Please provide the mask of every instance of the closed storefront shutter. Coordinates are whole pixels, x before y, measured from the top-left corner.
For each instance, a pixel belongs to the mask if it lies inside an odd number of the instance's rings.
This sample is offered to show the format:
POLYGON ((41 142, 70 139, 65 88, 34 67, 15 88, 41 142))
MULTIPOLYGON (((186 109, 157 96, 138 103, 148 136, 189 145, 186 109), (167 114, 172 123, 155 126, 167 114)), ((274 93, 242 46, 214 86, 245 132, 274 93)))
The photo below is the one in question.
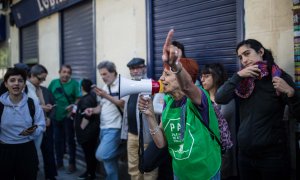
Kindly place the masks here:
POLYGON ((158 79, 162 72, 162 59, 161 61, 163 43, 169 30, 174 27, 175 31, 175 35, 173 39, 178 41, 184 44, 186 52, 186 57, 193 58, 199 63, 201 69, 203 64, 214 63, 218 62, 223 64, 230 74, 236 71, 239 67, 239 63, 236 57, 235 48, 236 44, 242 39, 243 30, 242 23, 242 2, 237 0, 193 0, 185 1, 171 0, 165 1, 155 0, 147 3, 148 17, 148 57, 151 70, 149 74, 154 78, 158 79))
POLYGON ((21 52, 20 56, 21 58, 21 62, 28 64, 33 64, 38 63, 38 33, 37 24, 35 23, 32 24, 24 27, 23 26, 20 30, 20 52, 21 52))
POLYGON ((87 0, 63 11, 62 14, 62 63, 71 65, 73 70, 73 74, 72 76, 76 79, 88 78, 95 82, 96 80, 96 73, 95 50, 95 46, 94 23, 94 15, 93 0, 87 0))

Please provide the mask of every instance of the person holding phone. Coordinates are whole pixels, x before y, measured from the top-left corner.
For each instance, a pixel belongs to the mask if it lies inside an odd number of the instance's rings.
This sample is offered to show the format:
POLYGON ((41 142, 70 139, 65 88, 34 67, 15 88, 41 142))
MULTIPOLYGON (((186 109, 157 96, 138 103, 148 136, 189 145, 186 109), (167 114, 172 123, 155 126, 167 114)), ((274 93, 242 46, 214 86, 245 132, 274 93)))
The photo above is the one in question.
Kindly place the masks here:
POLYGON ((78 102, 80 95, 80 91, 79 84, 76 80, 71 78, 72 74, 72 69, 70 65, 64 65, 60 66, 59 73, 59 78, 52 80, 49 85, 48 89, 53 95, 55 99, 56 104, 57 104, 56 108, 55 119, 56 120, 52 121, 54 128, 54 140, 56 157, 56 161, 57 169, 64 169, 63 159, 65 150, 68 149, 69 161, 67 171, 67 173, 72 173, 76 171, 76 152, 75 133, 73 117, 71 112, 74 106, 78 102))
POLYGON ((100 143, 96 151, 96 158, 100 161, 102 161, 106 172, 106 179, 115 180, 119 179, 118 170, 118 159, 121 152, 120 143, 121 145, 121 128, 122 118, 123 114, 124 102, 123 98, 118 99, 119 93, 119 82, 118 75, 115 64, 110 61, 103 61, 98 64, 97 68, 102 79, 105 84, 102 88, 96 87, 92 89, 98 97, 101 97, 100 104, 95 107, 86 108, 84 112, 85 112, 86 116, 90 116, 93 114, 100 114, 100 136, 99 134, 100 143))
POLYGON ((35 143, 38 151, 40 148, 43 156, 45 178, 53 180, 57 174, 55 159, 54 154, 53 125, 52 121, 54 120, 55 116, 55 101, 53 96, 51 92, 45 87, 40 85, 46 80, 48 73, 47 69, 43 65, 37 64, 32 66, 30 72, 29 70, 28 79, 26 83, 28 90, 28 96, 38 101, 44 112, 45 116, 46 127, 46 131, 41 135, 41 139, 37 146, 36 140, 35 143))
POLYGON ((37 178, 38 164, 38 155, 33 140, 39 136, 45 130, 45 118, 42 109, 36 100, 33 100, 35 113, 31 117, 28 97, 24 90, 26 79, 26 72, 16 68, 9 68, 4 76, 4 83, 9 92, 6 92, 0 96, 0 102, 3 108, 0 124, 0 169, 1 179, 31 179, 33 180, 37 178))
POLYGON ((95 156, 96 149, 98 144, 99 134, 100 129, 99 127, 100 123, 99 114, 95 114, 91 116, 85 115, 84 110, 90 107, 94 107, 98 106, 96 94, 92 92, 92 81, 88 79, 83 79, 81 82, 81 88, 82 96, 79 101, 76 115, 75 120, 75 130, 78 143, 80 144, 83 150, 85 158, 86 166, 85 172, 82 173, 77 179, 95 179, 96 175, 97 160, 95 156))

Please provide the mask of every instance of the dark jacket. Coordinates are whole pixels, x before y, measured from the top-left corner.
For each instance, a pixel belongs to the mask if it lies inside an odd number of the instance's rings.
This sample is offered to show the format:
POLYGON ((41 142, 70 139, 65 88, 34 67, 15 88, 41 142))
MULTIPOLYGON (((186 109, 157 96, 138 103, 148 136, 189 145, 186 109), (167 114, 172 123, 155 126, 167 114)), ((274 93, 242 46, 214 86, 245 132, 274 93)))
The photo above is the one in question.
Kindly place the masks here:
MULTIPOLYGON (((284 71, 281 77, 292 87, 295 89, 295 93, 293 97, 288 98, 285 94, 281 93, 280 96, 277 95, 272 83, 272 79, 270 76, 264 77, 260 80, 255 80, 255 87, 251 95, 247 98, 238 98, 240 119, 240 125, 238 133, 238 143, 240 151, 251 156, 263 156, 266 154, 273 152, 283 152, 285 147, 287 147, 287 142, 286 138, 283 118, 285 106, 288 105, 291 112, 298 119, 300 115, 300 92, 296 90, 295 85, 292 80, 292 78, 286 73, 284 71)), ((241 82, 242 78, 235 73, 223 86, 219 88, 215 98, 215 101, 220 104, 226 104, 233 98, 235 87, 241 82)))
POLYGON ((79 143, 80 144, 81 144, 89 140, 94 137, 99 135, 100 127, 100 119, 98 113, 97 115, 93 115, 89 117, 81 114, 86 108, 95 107, 97 106, 97 100, 95 94, 87 94, 80 98, 79 102, 78 102, 76 115, 75 122, 75 126, 76 136, 79 143), (86 126, 84 130, 80 127, 83 117, 89 120, 89 124, 86 126))
MULTIPOLYGON (((45 104, 49 104, 53 105, 55 104, 55 100, 53 95, 52 94, 46 87, 40 86, 42 90, 43 97, 45 102, 45 104)), ((48 117, 52 120, 50 121, 53 121, 55 117, 55 109, 54 107, 51 111, 46 113, 46 117, 48 117)))

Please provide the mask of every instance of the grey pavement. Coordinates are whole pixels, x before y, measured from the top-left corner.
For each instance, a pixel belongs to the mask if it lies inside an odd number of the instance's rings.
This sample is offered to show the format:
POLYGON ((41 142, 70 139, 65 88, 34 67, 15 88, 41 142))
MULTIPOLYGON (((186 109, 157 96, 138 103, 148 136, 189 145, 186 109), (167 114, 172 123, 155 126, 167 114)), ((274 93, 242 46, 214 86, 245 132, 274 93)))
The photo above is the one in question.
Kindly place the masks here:
MULTIPOLYGON (((68 157, 66 154, 64 158, 64 162, 65 168, 63 169, 59 169, 58 172, 58 176, 56 176, 56 179, 59 180, 75 180, 79 177, 78 176, 85 172, 85 163, 82 158, 83 158, 81 153, 77 151, 76 165, 77 169, 74 173, 69 174, 67 173, 68 157)), ((120 180, 129 180, 130 178, 127 172, 127 163, 119 163, 119 174, 120 180)), ((41 151, 38 152, 39 158, 39 170, 37 180, 45 180, 43 165, 43 159, 41 153, 41 151)), ((96 172, 96 180, 103 180, 105 179, 104 175, 104 171, 103 166, 101 170, 99 167, 99 172, 96 172)))
MULTIPOLYGON (((77 171, 73 172, 75 173, 68 174, 66 170, 67 170, 68 160, 68 156, 65 156, 64 158, 64 162, 65 168, 62 168, 58 170, 58 176, 56 176, 56 179, 59 180, 74 180, 85 171, 85 162, 84 162, 81 160, 80 159, 76 160, 76 163, 77 171)), ((43 159, 40 151, 39 154, 39 169, 38 176, 37 180, 43 180, 45 179, 43 165, 43 159)), ((99 178, 96 179, 101 179, 98 175, 99 178)), ((101 178, 103 179, 105 178, 101 178)))

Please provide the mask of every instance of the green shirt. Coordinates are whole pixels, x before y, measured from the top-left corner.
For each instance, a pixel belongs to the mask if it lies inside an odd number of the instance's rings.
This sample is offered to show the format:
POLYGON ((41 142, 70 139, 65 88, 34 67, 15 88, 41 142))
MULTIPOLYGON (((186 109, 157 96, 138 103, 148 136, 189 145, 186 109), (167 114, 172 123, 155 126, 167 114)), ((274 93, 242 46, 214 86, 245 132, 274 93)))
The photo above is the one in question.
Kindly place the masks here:
POLYGON ((68 113, 66 109, 67 106, 74 103, 78 97, 80 97, 79 85, 77 81, 72 79, 66 83, 63 83, 61 86, 60 79, 54 79, 56 80, 52 80, 48 88, 50 90, 54 97, 57 105, 56 108, 56 120, 59 121, 63 120, 67 115, 68 113), (68 101, 63 91, 64 90, 67 95, 70 101, 70 104, 68 101), (63 89, 62 88, 63 85, 63 89))
MULTIPOLYGON (((192 102, 188 98, 185 104, 186 112, 185 125, 184 138, 181 140, 180 133, 180 118, 183 117, 181 113, 182 111, 182 107, 177 107, 173 108, 172 105, 174 101, 172 97, 168 95, 165 96, 166 106, 162 115, 162 121, 163 127, 168 144, 169 152, 172 157, 172 164, 175 175, 181 180, 205 180, 210 179, 217 173, 220 168, 221 162, 221 152, 219 144, 214 140, 211 137, 207 129, 194 114, 194 112, 200 114, 199 111, 192 102)), ((209 128, 219 137, 218 121, 212 106, 210 102, 208 102, 209 116, 209 128)))

